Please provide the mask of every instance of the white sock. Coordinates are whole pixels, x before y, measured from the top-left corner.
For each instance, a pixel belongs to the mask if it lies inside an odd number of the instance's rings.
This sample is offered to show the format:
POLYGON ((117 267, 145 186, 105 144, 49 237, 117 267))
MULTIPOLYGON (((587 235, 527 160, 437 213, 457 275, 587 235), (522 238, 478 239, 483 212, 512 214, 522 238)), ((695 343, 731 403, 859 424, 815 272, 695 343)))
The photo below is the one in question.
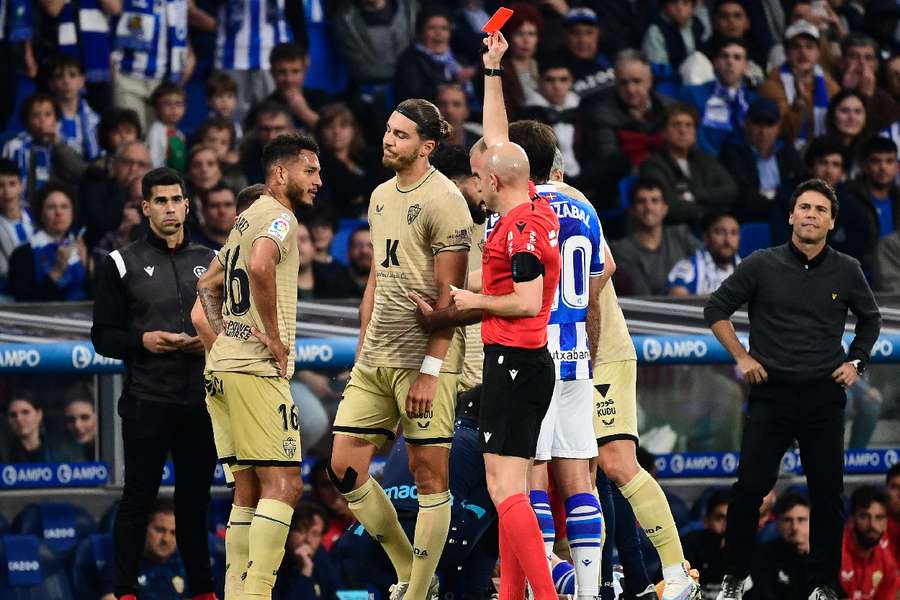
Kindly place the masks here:
POLYGON ((667 581, 671 579, 687 579, 689 576, 682 563, 671 564, 662 568, 663 575, 663 579, 667 581))
POLYGON ((602 513, 597 498, 588 492, 571 496, 566 502, 566 524, 576 577, 577 598, 592 598, 599 595, 600 566, 602 551, 602 513))

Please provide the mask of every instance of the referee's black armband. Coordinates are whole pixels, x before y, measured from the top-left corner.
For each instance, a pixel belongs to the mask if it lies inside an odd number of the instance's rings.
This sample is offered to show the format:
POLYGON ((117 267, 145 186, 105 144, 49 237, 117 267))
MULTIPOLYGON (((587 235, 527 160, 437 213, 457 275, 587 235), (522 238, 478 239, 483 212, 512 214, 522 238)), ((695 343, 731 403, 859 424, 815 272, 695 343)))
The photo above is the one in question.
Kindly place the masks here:
POLYGON ((527 252, 519 252, 512 257, 511 266, 513 281, 519 283, 533 280, 540 276, 543 276, 545 272, 543 264, 539 261, 535 255, 527 252))

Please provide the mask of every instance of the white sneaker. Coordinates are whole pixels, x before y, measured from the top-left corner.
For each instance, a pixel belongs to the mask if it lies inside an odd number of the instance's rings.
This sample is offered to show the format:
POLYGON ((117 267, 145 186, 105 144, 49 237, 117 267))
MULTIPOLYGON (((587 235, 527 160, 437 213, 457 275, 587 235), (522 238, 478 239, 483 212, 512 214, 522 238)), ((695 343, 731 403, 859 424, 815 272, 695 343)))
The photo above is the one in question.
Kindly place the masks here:
POLYGON ((665 580, 665 586, 660 600, 702 600, 702 595, 700 587, 695 581, 688 576, 684 576, 665 580))
POLYGON ((717 597, 716 600, 742 600, 745 583, 745 578, 741 578, 733 575, 725 575, 723 579, 722 588, 717 597))
POLYGON ((403 600, 406 592, 409 586, 409 582, 398 582, 398 583, 391 585, 389 589, 389 600, 403 600))
POLYGON ((646 589, 639 593, 634 597, 639 600, 657 600, 656 586, 649 584, 646 589))

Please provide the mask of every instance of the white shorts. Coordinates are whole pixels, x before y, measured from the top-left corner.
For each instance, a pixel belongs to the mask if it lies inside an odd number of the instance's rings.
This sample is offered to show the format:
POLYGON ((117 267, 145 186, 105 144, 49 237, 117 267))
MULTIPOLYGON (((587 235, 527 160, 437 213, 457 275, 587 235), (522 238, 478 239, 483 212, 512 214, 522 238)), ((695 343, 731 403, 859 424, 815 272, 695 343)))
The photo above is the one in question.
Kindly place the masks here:
POLYGON ((597 444, 593 426, 593 388, 591 379, 568 381, 556 381, 550 405, 542 422, 536 450, 536 460, 546 461, 555 458, 589 459, 597 456, 597 444))

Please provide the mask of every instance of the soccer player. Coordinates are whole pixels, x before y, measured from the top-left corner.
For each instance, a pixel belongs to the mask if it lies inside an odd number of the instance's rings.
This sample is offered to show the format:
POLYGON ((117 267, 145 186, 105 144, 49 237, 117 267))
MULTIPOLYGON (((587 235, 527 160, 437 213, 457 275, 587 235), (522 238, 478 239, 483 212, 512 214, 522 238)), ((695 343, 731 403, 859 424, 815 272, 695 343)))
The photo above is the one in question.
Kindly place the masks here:
POLYGON ((261 160, 266 173, 266 193, 239 216, 226 243, 198 284, 198 294, 208 322, 217 336, 206 362, 207 405, 212 421, 219 461, 230 466, 235 482, 235 495, 226 538, 226 598, 270 598, 295 505, 301 496, 299 418, 289 390, 289 379, 294 369, 296 322, 296 280, 299 267, 295 212, 301 204, 311 205, 321 182, 317 143, 308 136, 294 134, 278 136, 265 147, 261 160))
POLYGON ((473 223, 465 201, 455 184, 430 165, 429 158, 440 140, 448 136, 451 128, 434 105, 420 98, 403 101, 389 117, 383 139, 383 165, 394 170, 397 176, 377 187, 371 196, 368 216, 375 257, 360 309, 361 330, 357 359, 335 419, 333 453, 327 472, 355 515, 373 537, 382 544, 397 573, 397 584, 392 587, 391 599, 429 600, 437 596, 437 579, 433 576, 446 540, 451 511, 448 475, 449 446, 452 439, 456 396, 456 379, 461 367, 462 348, 451 345, 454 328, 445 328, 429 333, 416 322, 415 303, 407 297, 410 291, 434 300, 438 309, 449 305, 451 288, 464 286, 473 223), (394 508, 378 483, 367 474, 373 455, 386 439, 394 437, 398 422, 402 424, 418 494, 419 509, 412 547, 400 526, 394 508))

